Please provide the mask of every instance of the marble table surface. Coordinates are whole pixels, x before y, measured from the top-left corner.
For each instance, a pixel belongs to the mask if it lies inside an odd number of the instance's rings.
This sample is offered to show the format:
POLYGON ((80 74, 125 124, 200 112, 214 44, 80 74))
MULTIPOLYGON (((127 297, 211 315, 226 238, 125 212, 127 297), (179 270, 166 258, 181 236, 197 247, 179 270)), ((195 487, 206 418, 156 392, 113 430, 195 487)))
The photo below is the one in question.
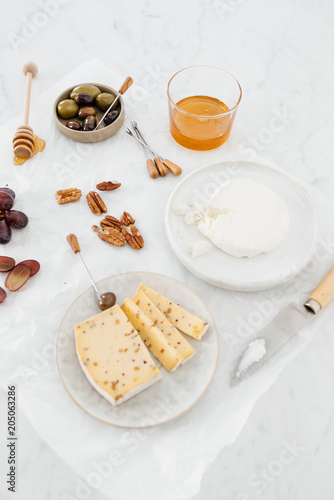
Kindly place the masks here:
MULTIPOLYGON (((333 37, 334 5, 331 1, 269 0, 171 0, 163 3, 157 0, 129 0, 123 3, 112 0, 31 0, 27 2, 18 0, 2 5, 0 50, 2 65, 0 81, 1 119, 2 125, 21 111, 22 82, 17 70, 25 60, 32 59, 38 63, 43 76, 36 80, 34 88, 36 95, 63 77, 78 64, 96 57, 122 74, 131 74, 139 85, 165 100, 167 78, 180 68, 195 64, 209 64, 223 67, 238 77, 244 91, 243 100, 230 141, 217 151, 217 160, 237 152, 239 158, 271 161, 332 197, 334 190, 334 175, 332 161, 334 150, 333 132, 334 74, 332 67, 334 48, 333 37), (274 127, 278 116, 281 127, 274 127)), ((232 446, 224 448, 204 476, 197 500, 251 500, 263 498, 267 500, 311 500, 315 497, 326 500, 334 497, 334 480, 331 474, 334 439, 334 363, 333 310, 316 336, 296 359, 286 368, 277 381, 257 403, 239 436, 232 446)), ((20 500, 62 500, 85 498, 104 500, 104 496, 97 491, 86 492, 85 496, 75 496, 75 489, 80 479, 39 437, 24 415, 19 414, 20 449, 19 464, 19 491, 15 496, 20 500)))

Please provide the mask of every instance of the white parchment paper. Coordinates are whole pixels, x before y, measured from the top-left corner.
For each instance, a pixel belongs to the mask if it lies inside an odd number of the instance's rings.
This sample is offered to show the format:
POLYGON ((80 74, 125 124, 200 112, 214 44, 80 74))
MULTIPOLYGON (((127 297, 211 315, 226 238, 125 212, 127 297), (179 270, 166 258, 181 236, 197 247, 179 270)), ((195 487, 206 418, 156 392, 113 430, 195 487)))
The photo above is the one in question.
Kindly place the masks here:
MULTIPOLYGON (((251 293, 235 293, 212 287, 193 276, 181 266, 169 248, 164 229, 164 208, 169 195, 179 179, 171 175, 154 181, 147 175, 144 155, 139 145, 125 133, 124 128, 135 118, 148 141, 183 167, 185 175, 198 167, 215 161, 237 159, 229 148, 203 153, 189 151, 176 144, 169 135, 167 103, 153 97, 135 84, 126 96, 126 119, 123 127, 112 139, 91 145, 72 142, 60 134, 54 125, 52 111, 54 100, 64 88, 84 82, 100 82, 119 89, 126 75, 115 74, 95 59, 81 66, 40 96, 34 96, 30 122, 36 133, 46 140, 47 146, 44 152, 22 166, 14 168, 12 161, 11 139, 22 118, 17 118, 1 129, 0 140, 1 153, 0 186, 7 184, 17 193, 15 208, 26 212, 31 220, 23 231, 13 231, 12 241, 0 250, 0 254, 13 256, 18 261, 30 258, 40 260, 42 270, 17 293, 11 293, 1 307, 1 357, 0 370, 2 387, 11 382, 17 383, 20 406, 44 440, 69 464, 78 475, 76 491, 68 492, 68 498, 83 498, 84 491, 98 489, 111 499, 126 500, 133 497, 137 500, 170 500, 190 498, 198 492, 203 474, 223 447, 232 444, 245 423, 254 404, 275 381, 288 362, 293 360, 319 329, 330 308, 321 312, 257 373, 248 382, 233 389, 229 388, 229 379, 237 359, 248 343, 279 310, 292 300, 302 302, 333 264, 334 232, 334 201, 309 186, 304 186, 315 202, 320 217, 320 241, 318 250, 311 263, 292 283, 265 292, 251 293), (79 409, 66 394, 57 376, 53 350, 58 325, 70 304, 89 284, 80 264, 71 251, 66 241, 66 235, 71 232, 77 233, 83 255, 96 280, 115 273, 134 270, 159 272, 179 279, 195 290, 208 305, 218 326, 221 342, 220 362, 214 381, 204 397, 191 411, 172 423, 148 430, 128 430, 113 428, 94 420, 79 409), (118 191, 103 194, 109 214, 119 217, 124 209, 134 215, 145 240, 145 248, 137 253, 130 248, 118 249, 101 242, 90 228, 99 220, 87 207, 85 194, 103 180, 119 180, 123 185, 118 191), (82 188, 83 196, 79 202, 62 206, 57 205, 54 195, 56 190, 70 187, 82 188)), ((170 412, 168 400, 164 401, 163 396, 159 411, 170 412)), ((0 287, 5 278, 0 275, 0 287)))

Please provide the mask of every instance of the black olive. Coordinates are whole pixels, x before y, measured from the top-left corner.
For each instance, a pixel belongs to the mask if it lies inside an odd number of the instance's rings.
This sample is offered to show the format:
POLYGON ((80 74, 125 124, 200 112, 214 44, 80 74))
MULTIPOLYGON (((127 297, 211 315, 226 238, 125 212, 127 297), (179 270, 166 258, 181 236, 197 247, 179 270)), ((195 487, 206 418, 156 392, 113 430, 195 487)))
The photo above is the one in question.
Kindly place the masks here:
POLYGON ((115 121, 118 117, 119 115, 119 111, 115 110, 111 110, 104 119, 104 121, 105 125, 109 125, 115 121))

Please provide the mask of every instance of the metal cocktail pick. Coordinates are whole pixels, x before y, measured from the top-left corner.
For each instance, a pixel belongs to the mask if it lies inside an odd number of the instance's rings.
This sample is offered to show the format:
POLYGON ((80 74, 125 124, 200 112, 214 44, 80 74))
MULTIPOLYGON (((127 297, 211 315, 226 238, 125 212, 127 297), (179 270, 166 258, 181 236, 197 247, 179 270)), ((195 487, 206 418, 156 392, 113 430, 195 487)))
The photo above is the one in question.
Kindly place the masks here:
POLYGON ((108 108, 98 123, 94 130, 97 130, 100 126, 104 120, 104 119, 110 111, 115 105, 119 99, 121 95, 122 95, 130 88, 133 83, 133 79, 131 77, 127 77, 123 83, 116 97, 109 107, 108 108))
POLYGON ((72 249, 75 254, 78 254, 85 269, 92 283, 94 289, 96 293, 98 300, 98 305, 101 310, 105 310, 113 306, 116 302, 116 298, 115 294, 111 292, 107 292, 102 294, 100 294, 96 285, 82 257, 80 247, 76 235, 72 234, 67 235, 67 240, 72 249))
POLYGON ((151 148, 147 144, 147 143, 143 141, 134 135, 133 135, 132 131, 128 128, 126 130, 127 133, 141 144, 146 148, 157 158, 175 175, 177 176, 181 174, 183 170, 179 166, 167 159, 165 159, 151 148))

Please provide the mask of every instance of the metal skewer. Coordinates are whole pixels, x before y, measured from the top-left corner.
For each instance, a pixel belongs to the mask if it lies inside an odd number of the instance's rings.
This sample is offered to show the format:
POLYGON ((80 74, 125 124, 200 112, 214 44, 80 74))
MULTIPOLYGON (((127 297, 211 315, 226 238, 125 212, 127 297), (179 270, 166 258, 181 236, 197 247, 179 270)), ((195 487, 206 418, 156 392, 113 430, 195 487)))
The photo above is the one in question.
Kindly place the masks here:
MULTIPOLYGON (((168 174, 168 169, 163 163, 160 158, 156 157, 155 157, 153 161, 153 163, 152 160, 148 160, 148 161, 152 162, 155 168, 158 172, 158 175, 164 176, 168 174)), ((136 122, 132 120, 132 126, 136 133, 139 138, 148 146, 147 142, 142 134, 139 129, 136 122)), ((149 156, 146 149, 142 146, 145 151, 147 158, 149 158, 149 156)), ((149 164, 147 161, 147 166, 150 174, 150 172, 149 164)), ((152 177, 155 178, 157 177, 152 177)))
MULTIPOLYGON (((134 129, 136 133, 138 138, 140 138, 148 147, 148 145, 143 136, 139 130, 136 121, 132 121, 131 123, 133 128, 134 129)), ((147 151, 146 147, 142 146, 143 149, 147 158, 148 158, 149 160, 150 156, 147 151)))
MULTIPOLYGON (((149 154, 147 150, 143 145, 142 147, 145 153, 147 160, 146 162, 147 166, 148 172, 151 178, 155 179, 160 176, 156 166, 156 165, 152 159, 151 159, 149 154)), ((139 130, 135 121, 132 121, 132 126, 134 129, 136 133, 138 138, 139 138, 145 143, 146 143, 145 139, 144 139, 139 130)))
POLYGON ((81 254, 81 251, 76 235, 72 234, 72 233, 67 236, 67 240, 70 246, 75 254, 79 255, 82 263, 91 281, 93 287, 96 293, 98 300, 98 305, 101 310, 105 310, 113 306, 116 302, 116 295, 112 292, 107 292, 100 294, 95 282, 81 254))
POLYGON ((161 160, 163 159, 161 155, 160 155, 156 152, 140 139, 133 135, 132 131, 128 128, 127 127, 126 131, 128 134, 134 138, 140 143, 147 149, 155 156, 159 157, 161 160))
POLYGON ((179 176, 182 172, 182 171, 181 167, 180 167, 169 160, 165 159, 150 147, 144 142, 133 134, 131 130, 128 127, 126 130, 127 133, 141 144, 146 148, 156 157, 161 160, 161 161, 173 174, 179 176))
POLYGON ((97 130, 104 120, 104 119, 117 102, 121 96, 122 95, 128 90, 133 83, 133 79, 131 77, 127 77, 121 87, 116 97, 109 107, 108 108, 98 123, 94 130, 97 130))

